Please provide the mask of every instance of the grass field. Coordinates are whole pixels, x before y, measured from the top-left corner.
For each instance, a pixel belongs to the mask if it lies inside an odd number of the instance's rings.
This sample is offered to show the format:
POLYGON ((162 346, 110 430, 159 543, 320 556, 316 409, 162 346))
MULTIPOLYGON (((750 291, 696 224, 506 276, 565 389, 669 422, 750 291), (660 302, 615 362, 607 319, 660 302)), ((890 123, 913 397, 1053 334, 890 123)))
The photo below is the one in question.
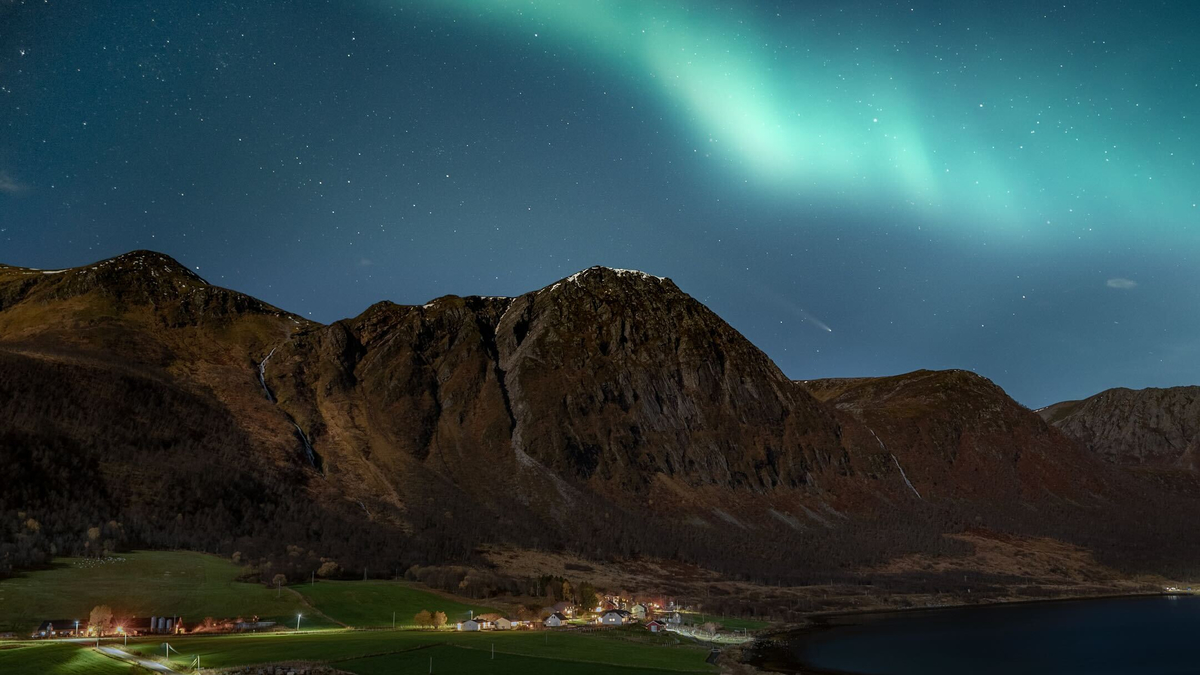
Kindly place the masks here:
POLYGON ((475 614, 497 611, 492 608, 455 601, 401 582, 369 581, 322 581, 314 585, 302 584, 294 587, 315 607, 328 616, 350 626, 366 628, 391 626, 393 612, 395 612, 397 626, 411 626, 414 615, 423 610, 445 612, 450 623, 470 617, 472 610, 475 614))
POLYGON ((711 621, 721 626, 723 630, 754 631, 769 627, 771 625, 768 621, 735 617, 730 617, 704 614, 695 612, 681 612, 686 622, 700 624, 711 621))
POLYGON ((129 666, 95 653, 89 649, 68 643, 0 643, 0 673, 8 675, 127 675, 130 670, 129 666))
MULTIPOLYGON (((343 663, 354 662, 365 673, 374 672, 392 662, 408 662, 414 650, 446 649, 454 663, 479 661, 479 654, 486 652, 488 662, 494 645, 497 660, 508 659, 515 663, 534 658, 544 668, 552 662, 589 664, 593 668, 617 667, 659 672, 713 672, 705 662, 708 650, 689 643, 669 646, 676 638, 664 636, 661 641, 644 639, 640 631, 633 629, 627 633, 621 630, 586 634, 572 632, 532 631, 465 633, 446 631, 326 631, 309 634, 240 635, 179 638, 170 641, 180 655, 171 661, 180 666, 198 655, 207 668, 295 660, 332 662, 342 669, 353 670, 343 663)), ((147 656, 159 655, 161 639, 136 643, 131 641, 128 650, 147 656)))
MULTIPOLYGON (((499 675, 567 670, 573 675, 588 675, 612 672, 639 675, 716 672, 705 661, 707 649, 674 634, 654 635, 639 627, 585 633, 577 631, 525 631, 462 633, 453 631, 389 630, 393 610, 399 627, 410 627, 414 613, 423 610, 446 612, 450 622, 491 609, 440 595, 403 582, 364 581, 299 584, 277 596, 276 589, 236 581, 240 568, 218 557, 184 552, 142 552, 124 555, 122 561, 60 559, 54 568, 0 581, 0 629, 28 633, 45 618, 86 618, 93 606, 106 603, 119 615, 178 614, 189 620, 211 617, 259 616, 293 626, 297 612, 304 615, 302 626, 310 632, 131 638, 127 650, 149 657, 159 657, 165 640, 180 654, 171 663, 182 668, 198 655, 206 668, 307 660, 330 663, 345 671, 367 675, 403 672, 428 672, 431 657, 435 673, 483 672, 499 675), (362 628, 386 628, 382 630, 348 630, 337 627, 335 621, 362 628)), ((130 667, 93 652, 88 645, 51 642, 0 642, 0 675, 116 675, 129 673, 130 667)))
POLYGON ((295 594, 285 591, 278 598, 276 591, 257 584, 236 582, 242 568, 214 556, 185 552, 136 552, 122 555, 125 561, 100 563, 93 560, 66 558, 57 560, 54 568, 0 581, 0 629, 28 634, 44 619, 86 619, 94 606, 109 605, 117 616, 147 616, 173 614, 192 621, 209 617, 246 617, 257 615, 264 619, 294 624, 297 613, 305 614, 303 625, 312 628, 334 625, 314 615, 295 594))
POLYGON ((528 675, 532 673, 560 673, 564 675, 604 675, 613 673, 629 675, 663 675, 665 671, 631 666, 615 666, 598 663, 513 655, 498 652, 493 656, 490 651, 448 646, 438 646, 395 654, 336 662, 337 668, 362 675, 393 675, 397 673, 476 673, 492 675, 528 675))

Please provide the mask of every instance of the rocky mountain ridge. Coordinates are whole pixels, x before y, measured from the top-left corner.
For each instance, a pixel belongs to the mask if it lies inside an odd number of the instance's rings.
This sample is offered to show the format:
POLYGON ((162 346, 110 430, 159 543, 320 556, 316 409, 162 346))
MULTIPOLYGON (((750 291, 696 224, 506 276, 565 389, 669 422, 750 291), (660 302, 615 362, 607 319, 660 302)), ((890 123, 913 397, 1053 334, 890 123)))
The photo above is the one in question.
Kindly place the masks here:
MULTIPOLYGON (((50 271, 0 266, 0 385, 11 398, 5 416, 18 433, 0 453, 23 458, 21 447, 37 447, 44 463, 66 461, 57 448, 69 443, 74 456, 109 468, 92 512, 15 542, 34 551, 82 549, 85 521, 130 522, 128 541, 159 542, 224 551, 304 549, 276 564, 334 556, 385 566, 469 558, 481 543, 570 548, 586 557, 654 555, 707 566, 727 574, 780 579, 845 570, 910 552, 939 553, 959 546, 941 535, 971 525, 1066 537, 1094 546, 1113 533, 1113 510, 1137 503, 1142 487, 982 378, 962 371, 921 371, 893 377, 794 382, 740 333, 664 277, 596 266, 515 298, 445 296, 416 307, 379 302, 357 316, 321 326, 229 289, 216 288, 165 255, 135 252, 85 267, 50 271), (143 402, 105 416, 65 409, 52 372, 84 368, 98 396, 133 386, 143 402), (171 465, 190 466, 206 491, 183 489, 173 515, 145 507, 171 465), (253 494, 276 513, 293 512, 287 541, 268 535, 253 494), (150 434, 169 399, 173 419, 196 419, 163 436, 150 434), (113 423, 159 441, 108 446, 113 423), (227 481, 210 481, 206 452, 227 481), (195 450, 207 436, 223 450, 195 450), (302 524, 320 520, 338 524, 316 529, 302 524)), ((32 512, 53 518, 59 503, 34 491, 0 506, 14 524, 32 512)))
POLYGON ((1043 408, 1039 412, 1043 419, 1108 461, 1123 465, 1187 470, 1193 472, 1200 468, 1200 386, 1136 389, 1121 388, 1110 389, 1083 400, 1062 402, 1043 408))

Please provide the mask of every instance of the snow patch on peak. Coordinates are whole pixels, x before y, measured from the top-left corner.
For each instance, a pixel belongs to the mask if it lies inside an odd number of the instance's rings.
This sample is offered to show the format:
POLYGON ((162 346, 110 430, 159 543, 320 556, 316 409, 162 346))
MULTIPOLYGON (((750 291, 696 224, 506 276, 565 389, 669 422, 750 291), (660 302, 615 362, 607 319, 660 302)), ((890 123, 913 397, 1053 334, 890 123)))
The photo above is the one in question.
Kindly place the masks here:
POLYGON ((649 274, 638 270, 615 268, 603 266, 593 266, 572 275, 550 286, 549 290, 553 291, 562 285, 568 283, 581 284, 581 279, 590 273, 598 271, 605 271, 613 273, 620 277, 627 277, 650 280, 651 279, 662 283, 667 278, 649 274))

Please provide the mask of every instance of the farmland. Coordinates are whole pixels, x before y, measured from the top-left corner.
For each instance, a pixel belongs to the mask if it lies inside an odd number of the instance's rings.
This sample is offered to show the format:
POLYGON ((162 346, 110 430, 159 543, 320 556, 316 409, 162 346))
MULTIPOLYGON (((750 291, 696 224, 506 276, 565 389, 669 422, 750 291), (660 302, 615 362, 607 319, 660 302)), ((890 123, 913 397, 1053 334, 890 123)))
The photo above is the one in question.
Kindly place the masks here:
POLYGON ((335 624, 312 614, 300 597, 292 593, 281 593, 258 584, 237 581, 242 569, 230 562, 213 556, 186 552, 135 552, 111 559, 65 558, 57 560, 54 568, 0 581, 0 630, 28 634, 44 619, 86 619, 92 608, 98 605, 109 605, 117 616, 179 615, 193 621, 209 617, 248 617, 257 615, 265 620, 294 621, 297 614, 306 614, 308 627, 331 627, 335 624))
MULTIPOLYGON (((705 661, 709 650, 675 634, 652 635, 638 626, 591 632, 574 630, 461 633, 450 630, 413 630, 412 616, 422 610, 445 612, 451 622, 495 609, 426 590, 402 581, 320 581, 278 590, 238 580, 243 568, 213 556, 180 552, 137 552, 107 561, 61 558, 53 568, 0 581, 0 628, 28 633, 44 618, 86 618, 93 605, 107 604, 123 617, 174 613, 192 621, 205 617, 259 616, 292 625, 297 614, 303 615, 301 632, 180 636, 152 636, 130 639, 126 650, 142 657, 161 658, 165 641, 175 650, 170 665, 182 669, 198 655, 206 668, 290 661, 322 662, 349 672, 367 675, 429 669, 431 659, 435 672, 489 672, 494 674, 544 672, 566 668, 578 675, 607 672, 650 675, 690 672, 715 672, 705 661), (398 630, 390 630, 393 611, 396 615, 398 630)), ((58 642, 0 642, 0 671, 6 675, 95 673, 102 675, 129 673, 129 666, 95 653, 89 644, 58 642)))
MULTIPOLYGON (((524 631, 497 633, 461 633, 450 631, 368 631, 332 630, 297 633, 176 637, 168 639, 175 652, 168 664, 182 671, 198 655, 203 665, 211 668, 289 661, 325 662, 345 671, 366 675, 411 671, 419 665, 423 673, 429 669, 431 658, 434 672, 488 672, 500 675, 509 673, 550 672, 563 667, 584 675, 615 672, 637 675, 671 675, 677 673, 708 673, 716 671, 704 661, 708 650, 672 636, 646 638, 640 628, 631 628, 588 634, 574 632, 524 631)), ((0 672, 10 675, 97 673, 103 675, 129 672, 127 666, 95 654, 88 644, 47 642, 39 643, 16 643, 8 649, 0 649, 0 672)), ((150 637, 129 641, 128 652, 148 658, 162 657, 164 637, 150 637)))
POLYGON ((302 584, 296 587, 311 605, 327 616, 341 623, 358 628, 390 627, 394 611, 397 626, 411 626, 414 615, 423 610, 444 612, 451 623, 476 614, 497 611, 493 608, 447 598, 400 582, 368 580, 364 581, 324 581, 314 585, 302 584))

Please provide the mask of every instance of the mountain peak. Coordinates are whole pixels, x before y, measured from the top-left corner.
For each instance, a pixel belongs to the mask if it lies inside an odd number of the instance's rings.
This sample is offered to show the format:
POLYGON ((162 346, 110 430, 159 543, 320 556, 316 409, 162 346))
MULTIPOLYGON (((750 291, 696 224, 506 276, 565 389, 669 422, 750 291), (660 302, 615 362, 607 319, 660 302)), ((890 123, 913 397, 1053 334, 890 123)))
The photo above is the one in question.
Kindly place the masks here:
POLYGON ((151 250, 134 250, 99 262, 91 266, 84 266, 93 268, 111 265, 128 269, 149 269, 169 274, 179 274, 207 284, 206 280, 169 255, 151 250))
POLYGON ((670 279, 650 274, 637 270, 606 267, 597 265, 587 268, 560 280, 542 290, 552 291, 566 285, 583 286, 605 285, 620 282, 650 282, 657 285, 668 284, 672 287, 674 286, 670 279))
POLYGON ((117 256, 78 267, 50 270, 10 267, 0 270, 0 309, 11 307, 28 299, 36 298, 61 300, 86 296, 96 298, 103 308, 114 302, 116 307, 151 306, 170 324, 197 323, 204 317, 222 319, 231 315, 242 313, 285 315, 281 310, 244 294, 211 285, 199 275, 168 255, 150 250, 134 250, 117 256))

